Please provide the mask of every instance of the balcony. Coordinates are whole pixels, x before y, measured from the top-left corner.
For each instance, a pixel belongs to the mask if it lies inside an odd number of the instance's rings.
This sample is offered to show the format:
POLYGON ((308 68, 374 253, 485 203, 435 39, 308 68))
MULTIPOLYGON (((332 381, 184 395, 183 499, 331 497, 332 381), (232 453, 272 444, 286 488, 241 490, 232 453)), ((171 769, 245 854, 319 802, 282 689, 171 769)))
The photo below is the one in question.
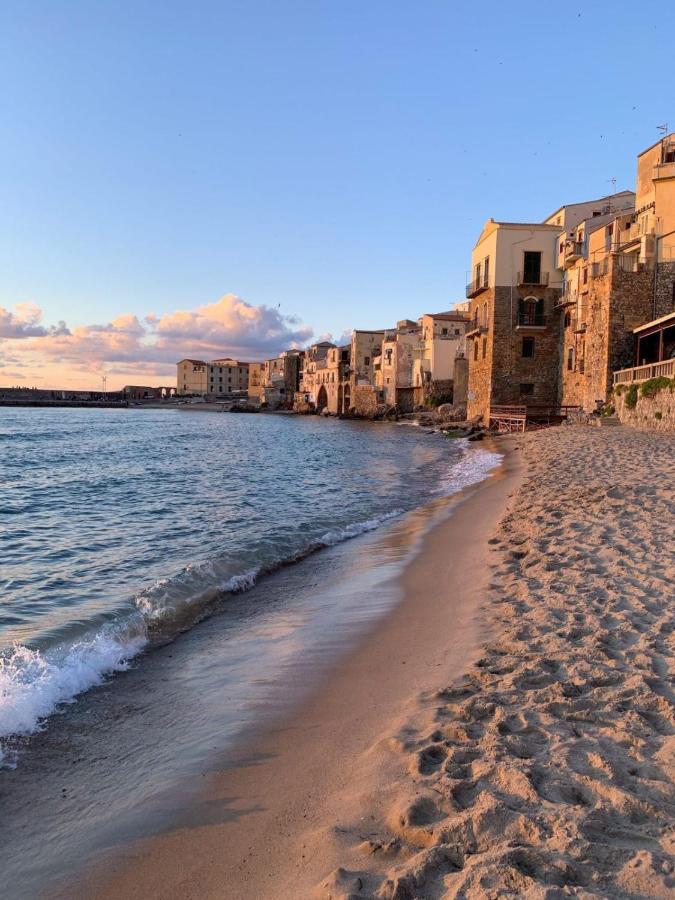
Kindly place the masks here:
POLYGON ((517 272, 516 287, 547 287, 549 283, 549 273, 533 270, 531 271, 517 272))
POLYGON ((577 289, 571 283, 567 282, 560 296, 555 300, 554 309, 559 309, 563 307, 577 302, 577 289))
POLYGON ((541 313, 526 310, 518 313, 517 329, 530 329, 534 328, 539 329, 547 327, 547 317, 541 313))
POLYGON ((675 359, 672 359, 613 372, 613 381, 614 385, 621 384, 629 384, 643 381, 658 377, 667 377, 671 378, 675 377, 675 359))
POLYGON ((583 257, 583 242, 577 241, 567 241, 565 245, 564 254, 564 267, 566 268, 574 264, 578 260, 583 257))
POLYGON ((469 331, 465 335, 465 339, 472 339, 477 337, 488 332, 488 327, 477 323, 472 323, 469 331))
POLYGON ((600 261, 591 263, 591 277, 594 278, 600 277, 608 274, 609 268, 609 262, 608 258, 605 258, 600 261))
POLYGON ((476 296, 482 292, 488 289, 488 282, 484 279, 475 279, 466 286, 466 298, 470 299, 476 296))

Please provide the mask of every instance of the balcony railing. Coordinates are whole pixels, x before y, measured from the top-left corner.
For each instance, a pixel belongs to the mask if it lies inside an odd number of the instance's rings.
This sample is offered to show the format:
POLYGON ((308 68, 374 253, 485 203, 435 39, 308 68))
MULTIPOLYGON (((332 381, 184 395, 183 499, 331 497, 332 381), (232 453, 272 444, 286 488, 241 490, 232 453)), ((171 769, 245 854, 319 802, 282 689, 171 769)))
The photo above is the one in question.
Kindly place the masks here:
POLYGON ((484 279, 475 279, 466 286, 466 297, 470 299, 477 295, 483 291, 488 289, 488 282, 484 279))
POLYGON ((526 272, 518 272, 516 284, 517 286, 546 287, 549 283, 549 272, 524 271, 526 272))
POLYGON ((565 244, 564 255, 564 262, 565 266, 571 265, 574 262, 583 256, 583 242, 577 241, 571 241, 565 244))
POLYGON ((675 359, 670 359, 659 362, 631 368, 620 370, 613 373, 613 381, 614 385, 623 384, 627 384, 644 381, 658 377, 675 377, 675 359))
POLYGON ((518 314, 518 327, 545 327, 547 323, 547 319, 545 315, 538 313, 525 311, 518 314))
POLYGON ((595 278, 603 276, 608 274, 609 268, 609 261, 607 257, 599 261, 591 263, 591 277, 595 278))

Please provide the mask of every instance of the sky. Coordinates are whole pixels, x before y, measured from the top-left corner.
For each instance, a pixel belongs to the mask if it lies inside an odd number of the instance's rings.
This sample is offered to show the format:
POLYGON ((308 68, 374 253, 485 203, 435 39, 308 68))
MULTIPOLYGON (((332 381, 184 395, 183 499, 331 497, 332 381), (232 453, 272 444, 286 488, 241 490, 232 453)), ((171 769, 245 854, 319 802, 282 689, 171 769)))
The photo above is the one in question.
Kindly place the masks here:
POLYGON ((216 0, 96 0, 2 0, 0 15, 0 386, 99 387, 104 372, 109 390, 127 384, 171 384, 176 361, 184 356, 262 358, 318 338, 342 336, 353 328, 389 328, 399 319, 447 309, 463 298, 472 246, 487 218, 538 221, 561 205, 607 194, 634 186, 637 153, 658 139, 657 125, 675 122, 672 58, 675 11, 656 2, 484 2, 480 4, 414 0, 216 0))

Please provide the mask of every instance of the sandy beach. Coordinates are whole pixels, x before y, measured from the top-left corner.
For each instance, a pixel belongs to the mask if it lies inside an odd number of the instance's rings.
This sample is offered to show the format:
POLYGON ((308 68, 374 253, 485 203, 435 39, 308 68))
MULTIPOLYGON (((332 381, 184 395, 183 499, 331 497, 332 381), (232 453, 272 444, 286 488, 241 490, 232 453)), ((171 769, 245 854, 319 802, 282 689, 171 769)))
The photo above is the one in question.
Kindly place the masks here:
POLYGON ((675 557, 673 526, 675 438, 619 428, 563 427, 504 440, 507 457, 498 474, 466 492, 454 515, 431 531, 423 550, 404 573, 404 599, 287 720, 248 738, 237 760, 209 777, 198 801, 187 805, 182 819, 157 836, 127 844, 119 853, 62 888, 60 896, 110 898, 336 898, 671 897, 675 891, 675 720, 672 694, 675 557))

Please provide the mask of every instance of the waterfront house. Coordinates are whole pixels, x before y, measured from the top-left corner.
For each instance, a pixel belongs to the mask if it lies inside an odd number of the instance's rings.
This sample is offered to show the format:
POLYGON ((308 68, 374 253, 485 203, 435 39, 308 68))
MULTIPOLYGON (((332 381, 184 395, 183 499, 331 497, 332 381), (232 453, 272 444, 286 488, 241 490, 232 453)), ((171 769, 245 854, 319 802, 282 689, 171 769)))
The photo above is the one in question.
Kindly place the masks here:
POLYGON ((206 361, 190 358, 186 358, 177 363, 177 391, 179 395, 205 395, 207 392, 207 381, 208 377, 207 370, 208 365, 206 361))

